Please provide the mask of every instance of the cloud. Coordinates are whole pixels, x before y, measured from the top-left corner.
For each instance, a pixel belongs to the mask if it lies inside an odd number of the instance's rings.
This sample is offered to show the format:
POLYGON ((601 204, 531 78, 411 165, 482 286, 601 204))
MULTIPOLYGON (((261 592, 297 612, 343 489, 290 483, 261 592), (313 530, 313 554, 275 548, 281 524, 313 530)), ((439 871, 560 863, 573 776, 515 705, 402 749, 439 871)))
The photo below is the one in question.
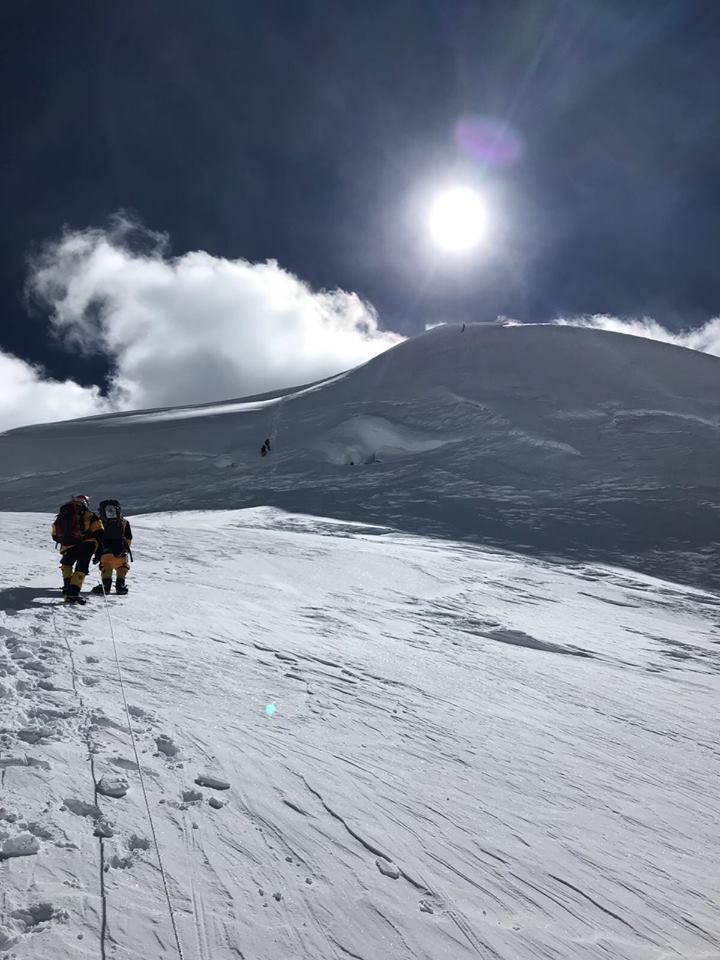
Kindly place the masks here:
MULTIPOLYGON (((302 384, 354 367, 400 341, 399 335, 380 330, 375 311, 354 294, 341 291, 316 291, 275 262, 257 263, 213 257, 202 250, 171 257, 166 236, 149 232, 118 215, 107 229, 67 230, 31 260, 26 288, 30 301, 46 310, 51 328, 63 345, 109 358, 112 369, 108 390, 49 379, 43 370, 0 350, 0 430, 27 424, 123 410, 179 405, 232 398, 302 384)), ((625 319, 601 315, 558 319, 554 323, 633 334, 720 356, 720 317, 696 329, 672 333, 651 319, 625 319)))
POLYGON ((85 397, 115 409, 132 409, 219 400, 292 386, 329 376, 358 365, 399 342, 400 336, 380 330, 375 311, 355 294, 339 290, 318 292, 273 261, 258 263, 214 257, 202 250, 171 258, 165 237, 142 229, 118 216, 107 230, 65 231, 59 239, 47 244, 31 264, 26 289, 30 300, 47 310, 52 329, 63 342, 85 352, 107 355, 113 370, 106 400, 91 391, 85 397))
POLYGON ((81 417, 104 412, 111 408, 109 402, 102 397, 97 387, 86 388, 72 381, 58 381, 49 379, 43 370, 7 353, 0 351, 0 432, 28 424, 81 417))
POLYGON ((702 326, 677 332, 671 332, 651 318, 625 319, 604 315, 574 318, 561 318, 553 321, 555 325, 582 327, 626 334, 642 337, 710 354, 716 356, 720 356, 720 318, 711 319, 702 326))

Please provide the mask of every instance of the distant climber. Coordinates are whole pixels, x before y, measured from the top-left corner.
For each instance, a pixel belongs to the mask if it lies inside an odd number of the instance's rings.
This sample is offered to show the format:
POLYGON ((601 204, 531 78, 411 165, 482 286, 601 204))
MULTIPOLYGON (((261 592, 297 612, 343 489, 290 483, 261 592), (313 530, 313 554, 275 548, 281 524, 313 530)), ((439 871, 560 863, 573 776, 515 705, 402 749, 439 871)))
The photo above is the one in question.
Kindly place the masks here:
POLYGON ((269 438, 266 438, 263 443, 260 450, 261 456, 265 457, 271 450, 271 443, 269 438))
POLYGON ((132 541, 132 531, 129 521, 123 517, 121 507, 117 500, 107 499, 99 503, 99 512, 103 528, 93 561, 99 564, 101 582, 90 591, 95 594, 109 594, 112 588, 113 570, 116 574, 115 590, 117 594, 128 594, 126 579, 129 569, 128 559, 132 559, 131 545, 132 541))
POLYGON ((464 333, 466 328, 466 323, 463 323, 462 326, 461 332, 464 333))
POLYGON ((102 533, 102 523, 98 516, 89 509, 89 498, 85 495, 76 495, 69 501, 62 505, 52 526, 52 538, 61 551, 61 568, 63 579, 63 592, 66 603, 86 603, 80 595, 85 578, 89 571, 89 565, 102 533))

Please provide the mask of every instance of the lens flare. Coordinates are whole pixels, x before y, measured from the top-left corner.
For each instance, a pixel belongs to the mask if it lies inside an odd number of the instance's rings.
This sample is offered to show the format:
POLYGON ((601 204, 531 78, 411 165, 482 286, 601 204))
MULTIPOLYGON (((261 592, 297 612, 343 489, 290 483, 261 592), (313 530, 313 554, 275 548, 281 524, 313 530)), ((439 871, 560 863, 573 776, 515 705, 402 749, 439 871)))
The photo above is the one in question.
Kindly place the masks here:
POLYGON ((264 711, 267 716, 271 717, 275 715, 277 708, 274 703, 270 703, 265 706, 264 711))
POLYGON ((519 133, 504 121, 488 117, 470 115, 459 119, 455 127, 455 139, 460 151, 489 167, 508 167, 518 162, 524 153, 524 143, 519 133))
POLYGON ((487 214, 484 202, 478 192, 468 186, 458 186, 445 190, 437 195, 431 205, 428 223, 432 239, 439 248, 451 253, 462 253, 471 251, 479 244, 485 235, 487 224, 487 214))

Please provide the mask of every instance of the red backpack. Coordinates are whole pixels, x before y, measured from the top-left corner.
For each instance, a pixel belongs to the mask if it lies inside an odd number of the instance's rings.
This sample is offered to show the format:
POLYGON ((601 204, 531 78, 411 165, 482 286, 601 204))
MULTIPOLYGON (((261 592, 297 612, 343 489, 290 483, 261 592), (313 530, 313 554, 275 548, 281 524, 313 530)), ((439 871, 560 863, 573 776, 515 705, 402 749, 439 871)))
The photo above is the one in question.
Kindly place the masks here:
POLYGON ((84 531, 83 517, 86 507, 77 501, 70 501, 61 507, 56 520, 56 541, 64 545, 73 545, 78 543, 83 539, 84 531))

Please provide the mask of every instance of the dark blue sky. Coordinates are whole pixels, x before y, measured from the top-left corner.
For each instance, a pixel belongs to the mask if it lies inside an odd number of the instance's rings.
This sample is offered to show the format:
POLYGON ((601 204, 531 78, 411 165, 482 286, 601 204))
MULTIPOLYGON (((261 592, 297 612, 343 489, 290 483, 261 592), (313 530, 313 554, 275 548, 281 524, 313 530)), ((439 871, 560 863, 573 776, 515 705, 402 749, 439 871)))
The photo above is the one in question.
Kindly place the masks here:
POLYGON ((720 244, 720 127, 720 3, 689 0, 347 0, 245 3, 240 0, 63 3, 8 0, 0 7, 0 67, 3 95, 0 203, 0 347, 86 383, 98 377, 98 364, 53 345, 41 314, 29 314, 22 297, 27 252, 67 223, 76 228, 101 225, 120 207, 131 211, 149 228, 169 232, 173 253, 200 248, 229 258, 274 259, 313 285, 354 290, 377 306, 383 325, 408 334, 437 319, 494 319, 499 313, 530 321, 577 313, 650 314, 668 326, 695 325, 720 312, 717 253, 720 244), (471 268, 428 270, 427 259, 417 256, 420 222, 407 215, 412 192, 453 172, 485 183, 501 218, 490 251, 471 268), (507 121, 525 144, 522 159, 511 167, 487 169, 459 152, 453 133, 457 120, 472 113, 507 121))

